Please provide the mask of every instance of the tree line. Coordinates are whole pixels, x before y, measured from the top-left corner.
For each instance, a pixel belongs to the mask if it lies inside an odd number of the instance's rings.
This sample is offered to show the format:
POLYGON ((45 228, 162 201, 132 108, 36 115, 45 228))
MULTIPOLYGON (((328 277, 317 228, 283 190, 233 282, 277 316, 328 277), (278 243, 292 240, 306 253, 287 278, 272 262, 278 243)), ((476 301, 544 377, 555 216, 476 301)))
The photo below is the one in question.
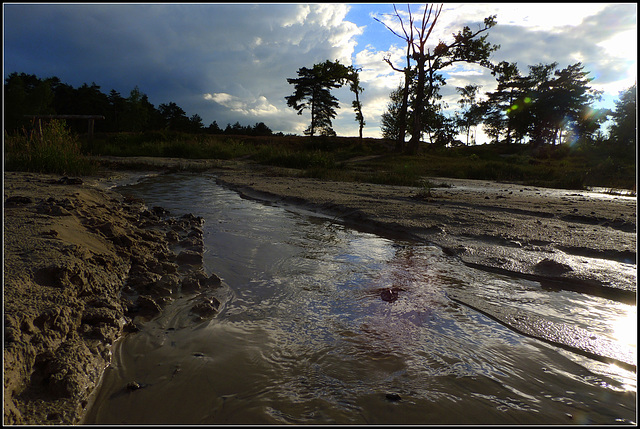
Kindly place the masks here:
MULTIPOLYGON (((471 134, 481 124, 494 143, 527 143, 534 147, 577 141, 589 145, 607 142, 628 149, 635 148, 635 114, 636 84, 623 93, 614 111, 592 108, 593 103, 601 99, 602 92, 595 90, 588 85, 593 80, 580 62, 558 70, 558 63, 530 65, 528 75, 522 75, 516 63, 502 62, 495 64, 490 61, 490 55, 501 47, 487 42, 488 31, 497 24, 495 15, 487 17, 474 31, 466 25, 448 40, 440 40, 430 48, 427 43, 442 12, 442 5, 435 7, 426 5, 421 15, 414 15, 409 4, 404 19, 395 6, 393 17, 399 25, 399 32, 378 19, 374 18, 406 44, 405 64, 394 64, 389 57, 383 59, 393 70, 403 74, 404 82, 390 94, 390 101, 381 118, 382 137, 395 140, 397 150, 416 154, 422 140, 427 137, 430 143, 440 146, 465 144, 455 138, 461 133, 466 136, 467 145, 471 134), (496 91, 485 93, 486 99, 480 100, 480 86, 473 84, 456 88, 461 97, 458 102, 460 109, 452 116, 445 115, 443 111, 449 107, 442 101, 441 88, 447 83, 442 71, 455 63, 475 64, 488 69, 497 81, 496 91), (610 118, 614 121, 609 134, 605 136, 600 126, 610 118)), ((298 70, 298 78, 288 78, 287 82, 294 85, 294 94, 286 98, 287 104, 301 114, 306 110, 310 111, 311 122, 304 134, 334 135, 331 120, 335 118, 338 101, 331 93, 331 89, 350 83, 355 96, 353 104, 360 127, 360 138, 364 124, 359 95, 363 90, 359 84, 358 69, 327 60, 310 68, 303 67, 298 70)))
MULTIPOLYGON (((77 88, 61 82, 58 77, 40 78, 32 74, 13 72, 5 79, 4 92, 4 128, 6 132, 13 133, 30 126, 30 119, 24 115, 80 114, 85 115, 102 115, 106 119, 96 124, 102 132, 139 132, 153 130, 164 130, 193 133, 230 134, 235 135, 272 135, 272 130, 261 121, 253 126, 244 126, 237 122, 233 125, 229 124, 223 129, 214 121, 205 128, 202 118, 197 114, 188 117, 183 109, 174 102, 160 104, 157 108, 148 100, 148 96, 140 91, 137 86, 132 89, 127 97, 123 97, 119 92, 112 89, 107 96, 94 81, 91 85, 85 84, 77 88)), ((72 122, 67 125, 75 131, 84 132, 86 125, 72 122)))
POLYGON ((635 148, 636 84, 623 92, 613 111, 593 108, 593 103, 601 99, 602 92, 594 90, 589 84, 593 79, 579 62, 558 70, 558 63, 530 65, 528 75, 522 75, 516 64, 504 61, 494 65, 489 59, 491 54, 501 47, 487 42, 487 31, 496 25, 496 15, 487 17, 475 32, 466 26, 448 41, 439 41, 433 49, 424 47, 441 13, 442 7, 437 8, 425 6, 422 16, 414 16, 408 4, 406 23, 394 5, 394 16, 403 32, 397 32, 379 20, 389 30, 407 43, 406 62, 403 68, 396 67, 388 58, 384 59, 393 69, 404 74, 404 83, 390 94, 390 101, 381 119, 382 136, 396 140, 398 148, 414 154, 424 134, 431 143, 442 146, 462 143, 455 138, 459 133, 466 134, 467 145, 471 131, 481 124, 494 143, 526 143, 535 148, 545 145, 573 142, 589 145, 607 143, 632 152, 635 148), (447 83, 441 71, 456 62, 480 65, 490 71, 497 81, 497 88, 480 101, 480 86, 473 84, 456 88, 461 97, 458 102, 460 108, 452 117, 445 116, 442 111, 449 107, 441 101, 440 89, 447 83), (609 118, 614 122, 607 137, 600 128, 609 118), (412 137, 406 146, 404 140, 407 133, 412 137))

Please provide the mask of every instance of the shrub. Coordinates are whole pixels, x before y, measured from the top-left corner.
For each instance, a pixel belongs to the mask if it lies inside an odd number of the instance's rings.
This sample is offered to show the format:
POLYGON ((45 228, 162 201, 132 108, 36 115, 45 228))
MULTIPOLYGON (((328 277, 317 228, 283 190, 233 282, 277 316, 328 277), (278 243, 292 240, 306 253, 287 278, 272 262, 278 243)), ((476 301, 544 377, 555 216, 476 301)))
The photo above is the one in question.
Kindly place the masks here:
POLYGON ((258 151, 254 156, 254 160, 260 163, 270 165, 283 167, 300 169, 315 168, 332 168, 335 164, 335 159, 333 154, 318 150, 310 151, 299 151, 280 148, 276 148, 272 146, 265 146, 258 151))
POLYGON ((70 175, 84 175, 94 173, 97 166, 81 153, 80 144, 77 136, 71 134, 64 121, 52 120, 42 126, 42 132, 22 130, 20 134, 13 136, 5 135, 5 169, 12 171, 26 171, 44 173, 52 173, 70 175))

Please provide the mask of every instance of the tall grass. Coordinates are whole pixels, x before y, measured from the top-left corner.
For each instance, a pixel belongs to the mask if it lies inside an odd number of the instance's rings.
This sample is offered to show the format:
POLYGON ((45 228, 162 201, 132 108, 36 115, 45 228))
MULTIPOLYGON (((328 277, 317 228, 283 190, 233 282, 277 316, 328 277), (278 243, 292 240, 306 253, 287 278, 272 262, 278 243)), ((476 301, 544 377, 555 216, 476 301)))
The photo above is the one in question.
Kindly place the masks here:
POLYGON ((4 167, 8 171, 24 171, 44 173, 51 173, 69 175, 87 175, 96 172, 96 165, 82 154, 81 145, 77 137, 68 130, 64 121, 58 120, 52 120, 42 126, 42 132, 36 131, 29 132, 23 129, 21 133, 11 136, 5 133, 5 143, 4 147, 5 163, 4 167))
POLYGON ((383 140, 339 137, 265 136, 258 137, 178 133, 169 131, 154 131, 139 133, 122 133, 97 136, 88 149, 95 155, 169 157, 191 159, 248 159, 260 164, 277 168, 289 169, 287 174, 331 180, 354 181, 395 185, 420 186, 425 177, 448 177, 466 179, 484 179, 558 188, 580 189, 589 186, 617 187, 635 189, 635 158, 618 156, 605 147, 578 149, 563 145, 533 149, 526 145, 486 145, 439 149, 425 144, 420 154, 411 156, 393 152, 393 144, 383 140), (376 159, 354 162, 346 161, 369 155, 378 155, 376 159))
POLYGON ((192 159, 230 159, 249 155, 256 150, 252 147, 247 145, 241 140, 224 136, 194 135, 180 133, 156 131, 158 132, 130 133, 122 133, 98 137, 91 145, 89 149, 93 155, 101 155, 130 157, 135 156, 168 157, 192 159))
POLYGON ((332 168, 335 164, 335 159, 332 153, 319 150, 294 150, 286 148, 282 148, 271 146, 264 146, 256 153, 252 157, 255 161, 262 164, 282 167, 299 169, 318 168, 332 168))

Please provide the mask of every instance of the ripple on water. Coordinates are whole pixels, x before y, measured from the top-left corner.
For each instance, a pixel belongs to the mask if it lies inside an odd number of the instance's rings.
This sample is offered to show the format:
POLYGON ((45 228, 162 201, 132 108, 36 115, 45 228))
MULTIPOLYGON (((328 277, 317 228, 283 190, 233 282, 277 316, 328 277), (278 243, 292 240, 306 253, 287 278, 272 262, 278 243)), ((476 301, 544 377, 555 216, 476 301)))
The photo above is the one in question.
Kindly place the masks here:
POLYGON ((546 291, 537 283, 471 270, 430 245, 399 242, 352 230, 326 218, 314 218, 240 198, 236 193, 216 185, 210 177, 199 175, 169 175, 150 178, 126 190, 174 213, 192 212, 204 218, 205 268, 219 275, 234 293, 220 316, 197 325, 184 324, 179 303, 167 308, 174 315, 147 323, 142 330, 121 342, 113 359, 117 371, 108 371, 89 423, 266 424, 445 424, 484 423, 509 424, 615 423, 617 418, 628 421, 635 419, 635 373, 631 382, 587 359, 521 335, 481 313, 449 299, 448 293, 463 292, 495 305, 535 312, 548 318, 597 329, 600 334, 615 336, 610 320, 621 320, 630 310, 574 293, 546 291), (109 398, 132 380, 146 383, 149 387, 109 398), (394 301, 383 301, 380 292, 391 289, 398 293, 394 301))

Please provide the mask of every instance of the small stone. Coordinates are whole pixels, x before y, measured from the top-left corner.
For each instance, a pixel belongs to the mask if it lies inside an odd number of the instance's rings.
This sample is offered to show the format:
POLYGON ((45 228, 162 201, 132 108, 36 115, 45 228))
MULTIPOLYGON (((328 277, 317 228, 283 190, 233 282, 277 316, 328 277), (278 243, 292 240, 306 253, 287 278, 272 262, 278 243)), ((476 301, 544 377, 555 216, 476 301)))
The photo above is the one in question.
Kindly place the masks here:
POLYGON ((177 257, 177 262, 180 264, 198 265, 202 264, 202 255, 197 252, 186 250, 181 252, 177 257))
POLYGON ((5 205, 9 205, 28 204, 32 203, 32 199, 28 197, 22 196, 12 196, 14 197, 10 197, 5 200, 5 205))
POLYGON ((131 381, 133 382, 129 382, 126 386, 126 390, 131 391, 138 390, 144 387, 144 385, 135 381, 131 381))
POLYGON ((386 289, 381 292, 380 296, 383 301, 392 302, 398 299, 398 291, 393 289, 386 289))
POLYGON ((198 315, 202 317, 209 317, 216 314, 219 307, 221 303, 214 297, 209 298, 204 298, 202 302, 198 303, 192 307, 191 312, 198 315))
POLYGON ((58 184, 73 185, 79 185, 83 184, 83 180, 79 178, 75 178, 63 177, 57 181, 58 184))
POLYGON ((548 258, 546 258, 539 262, 535 265, 535 269, 537 273, 547 275, 560 275, 574 270, 568 265, 564 264, 548 258))
POLYGON ((385 396, 387 400, 394 402, 399 401, 401 400, 401 396, 399 394, 395 393, 387 393, 385 396))

